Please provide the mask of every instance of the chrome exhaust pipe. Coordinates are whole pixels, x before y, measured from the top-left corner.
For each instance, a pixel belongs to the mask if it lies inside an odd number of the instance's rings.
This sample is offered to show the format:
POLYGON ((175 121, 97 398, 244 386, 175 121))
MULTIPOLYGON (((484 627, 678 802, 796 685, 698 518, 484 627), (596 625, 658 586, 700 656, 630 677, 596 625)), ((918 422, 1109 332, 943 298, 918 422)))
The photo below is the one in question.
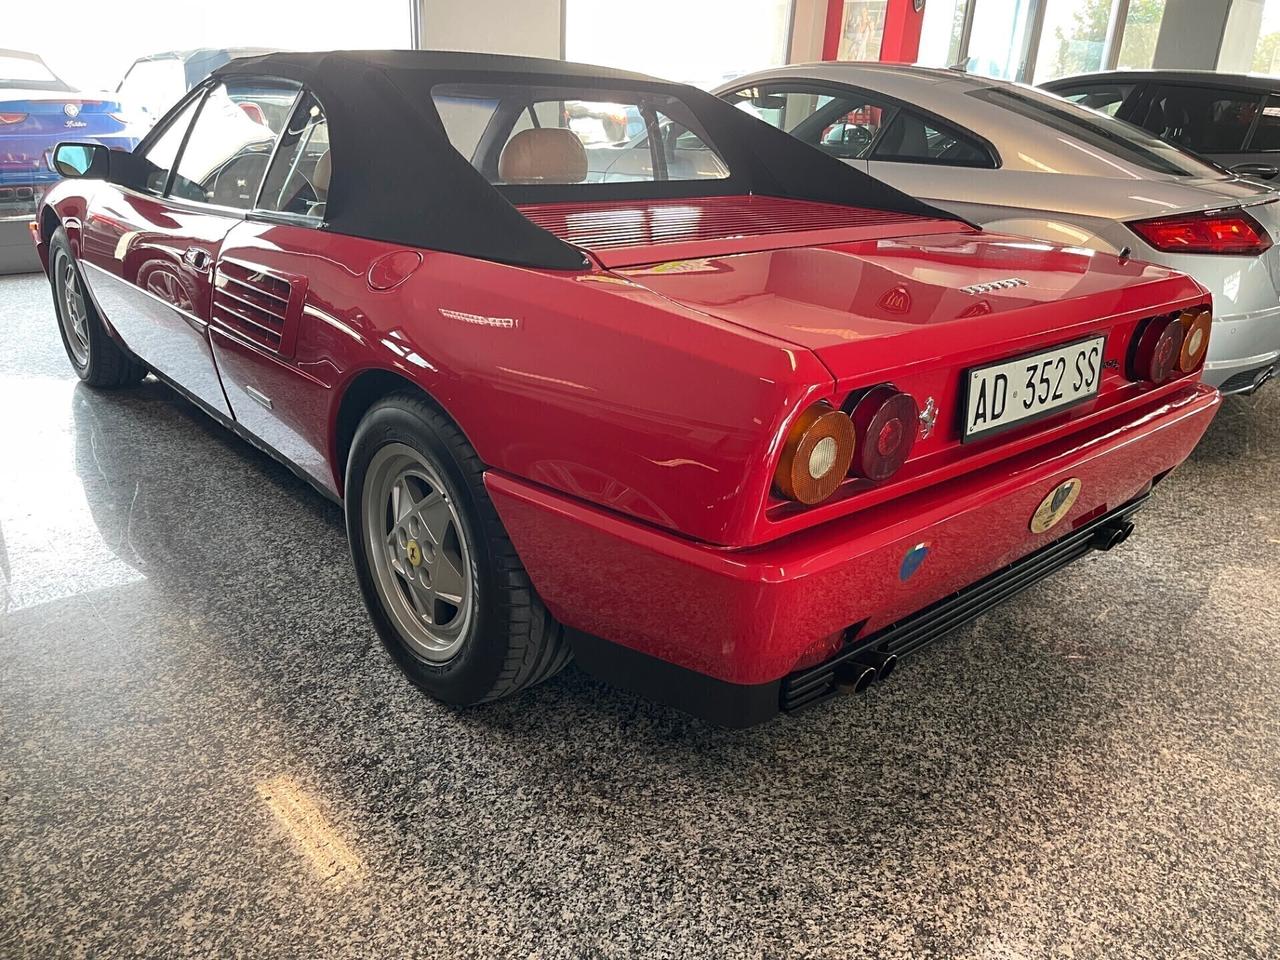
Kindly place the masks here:
POLYGON ((1092 536, 1092 546, 1096 549, 1102 551, 1108 551, 1125 542, 1133 532, 1135 524, 1130 520, 1126 519, 1099 529, 1092 536))
POLYGON ((838 664, 835 669, 835 677, 837 682, 846 692, 857 693, 863 692, 877 680, 877 673, 874 667, 851 659, 838 664))
POLYGON ((846 666, 852 669, 870 669, 874 675, 874 681, 879 682, 888 678, 896 667, 899 658, 894 654, 867 650, 857 652, 841 666, 846 666))

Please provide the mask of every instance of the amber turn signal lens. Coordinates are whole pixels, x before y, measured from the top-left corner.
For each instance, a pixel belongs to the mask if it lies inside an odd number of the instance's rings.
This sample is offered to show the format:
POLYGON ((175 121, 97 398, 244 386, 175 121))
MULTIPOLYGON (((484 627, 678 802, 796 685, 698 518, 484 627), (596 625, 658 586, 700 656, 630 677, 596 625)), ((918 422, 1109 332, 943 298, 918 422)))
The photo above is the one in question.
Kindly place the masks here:
POLYGON ((1158 385, 1167 382, 1175 373, 1185 338, 1184 326, 1179 315, 1171 317, 1159 317, 1149 320, 1141 332, 1134 346, 1130 367, 1130 374, 1132 379, 1158 385))
POLYGON ((1178 369, 1184 373, 1189 373, 1198 368, 1206 355, 1211 329, 1212 313, 1208 306, 1182 312, 1181 319, 1184 330, 1184 337, 1179 356, 1178 369))
POLYGON ((874 481, 885 481, 901 468, 912 450, 919 427, 919 408, 913 397, 888 385, 881 385, 871 389, 858 400, 851 415, 860 448, 853 466, 855 474, 874 481))
POLYGON ((788 431, 774 480, 775 487, 782 496, 809 505, 820 502, 833 494, 846 475, 854 453, 855 439, 853 427, 848 417, 825 403, 816 403, 802 412, 788 431))

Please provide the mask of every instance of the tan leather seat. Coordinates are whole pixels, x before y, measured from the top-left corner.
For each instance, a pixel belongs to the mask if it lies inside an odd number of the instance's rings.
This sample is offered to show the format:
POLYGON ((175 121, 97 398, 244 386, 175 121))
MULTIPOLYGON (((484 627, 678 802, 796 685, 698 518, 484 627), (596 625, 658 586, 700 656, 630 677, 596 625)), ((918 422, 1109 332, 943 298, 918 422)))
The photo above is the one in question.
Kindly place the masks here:
POLYGON ((317 200, 322 202, 326 200, 332 174, 330 151, 326 150, 317 161, 310 179, 311 186, 316 195, 317 200))
POLYGON ((499 159, 498 175, 502 182, 514 184, 533 183, 578 183, 585 180, 588 172, 588 158, 582 143, 572 131, 559 128, 536 128, 521 131, 511 138, 503 149, 499 159))

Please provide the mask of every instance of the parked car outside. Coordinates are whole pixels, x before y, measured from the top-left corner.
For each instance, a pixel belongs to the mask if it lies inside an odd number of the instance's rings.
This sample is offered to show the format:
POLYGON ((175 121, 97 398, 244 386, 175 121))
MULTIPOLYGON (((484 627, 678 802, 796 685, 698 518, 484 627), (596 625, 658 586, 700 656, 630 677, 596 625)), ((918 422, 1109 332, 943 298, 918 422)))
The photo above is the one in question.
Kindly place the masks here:
POLYGON ((767 122, 881 180, 993 230, 1160 263, 1189 274, 1214 293, 1215 329, 1204 379, 1227 393, 1253 392, 1271 377, 1280 358, 1280 249, 1272 244, 1280 228, 1280 192, 1257 182, 1230 174, 1133 126, 1030 87, 948 70, 884 64, 818 63, 760 71, 718 89, 730 103, 748 105, 767 122), (857 135, 848 142, 831 134, 853 119, 857 135))
POLYGON ((59 141, 74 139, 126 150, 133 149, 141 135, 122 115, 120 104, 106 95, 82 94, 54 74, 37 54, 0 48, 0 218, 33 215, 44 190, 59 179, 50 162, 51 151, 59 141))
POLYGON ((1204 71, 1114 71, 1058 79, 1042 84, 1042 88, 1077 103, 1140 126, 1161 139, 1206 158, 1241 175, 1272 181, 1280 171, 1280 78, 1204 71))
MULTIPOLYGON (((344 505, 357 582, 385 647, 415 683, 445 701, 466 705, 503 697, 555 674, 573 654, 585 669, 722 723, 746 725, 885 678, 905 655, 1082 555, 1122 543, 1153 486, 1193 450, 1219 405, 1218 392, 1198 381, 1212 325, 1207 290, 1165 267, 989 233, 884 185, 695 89, 635 74, 529 58, 404 51, 270 56, 226 64, 171 111, 132 155, 65 143, 54 160, 69 178, 46 196, 35 231, 72 369, 96 387, 127 387, 152 372, 344 505), (592 182, 587 148, 572 122, 605 104, 628 104, 672 132, 650 144, 649 177, 592 182), (668 149, 695 140, 719 162, 707 170, 669 165, 668 149), (284 123, 244 104, 285 96, 295 104, 284 123)), ((300 543, 297 576, 307 575, 307 546, 300 543)))

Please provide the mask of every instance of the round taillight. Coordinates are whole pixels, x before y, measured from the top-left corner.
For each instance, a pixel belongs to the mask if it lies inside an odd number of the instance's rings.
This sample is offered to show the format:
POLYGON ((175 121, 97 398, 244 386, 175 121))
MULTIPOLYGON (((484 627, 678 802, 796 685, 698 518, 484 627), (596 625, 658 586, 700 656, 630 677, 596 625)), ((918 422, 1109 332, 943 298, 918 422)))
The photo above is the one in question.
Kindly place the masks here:
POLYGON ((775 488, 784 497, 810 505, 820 502, 833 494, 848 472, 855 448, 854 429, 848 417, 824 401, 811 406, 802 412, 788 431, 774 479, 775 488))
POLYGON ((1179 356, 1178 368, 1181 372, 1189 373, 1198 368, 1205 356, 1209 342, 1213 314, 1209 308, 1203 307, 1192 310, 1184 311, 1180 318, 1185 332, 1179 356))
POLYGON ((1177 369, 1184 340, 1185 329, 1179 314, 1171 317, 1152 318, 1143 328, 1133 350, 1130 373, 1132 379, 1159 385, 1169 380, 1177 369))
POLYGON ((919 409, 913 397, 888 385, 880 385, 869 390, 858 400, 850 416, 860 445, 851 468, 856 475, 875 481, 885 481, 901 468, 912 450, 918 429, 919 409))

